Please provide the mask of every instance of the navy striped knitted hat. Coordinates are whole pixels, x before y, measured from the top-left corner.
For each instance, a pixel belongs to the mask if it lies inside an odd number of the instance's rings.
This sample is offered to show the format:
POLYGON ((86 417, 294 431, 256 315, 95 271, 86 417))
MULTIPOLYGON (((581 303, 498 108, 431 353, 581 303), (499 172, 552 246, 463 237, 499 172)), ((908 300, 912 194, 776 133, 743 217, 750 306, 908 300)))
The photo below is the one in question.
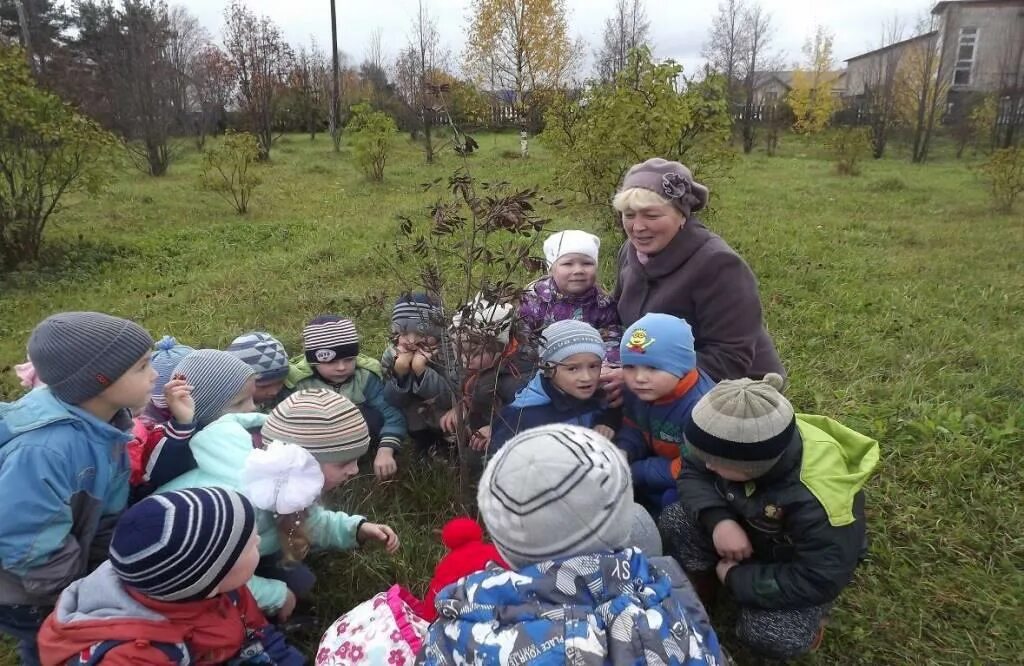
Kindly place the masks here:
POLYGON ((240 393, 254 372, 249 365, 231 353, 209 349, 201 349, 188 354, 175 368, 175 373, 183 376, 193 388, 192 395, 195 402, 195 422, 200 427, 204 427, 222 416, 232 399, 240 393))
POLYGON ((302 335, 304 352, 307 361, 312 365, 332 362, 336 360, 355 357, 359 354, 359 338, 354 323, 349 319, 333 315, 322 315, 313 319, 305 328, 302 335))
POLYGON ((230 571, 244 550, 255 529, 255 511, 249 500, 237 492, 221 488, 194 488, 151 495, 131 507, 121 516, 115 528, 109 550, 112 567, 123 583, 149 597, 163 601, 187 601, 207 598, 230 571))
POLYGON ((409 332, 415 332, 436 337, 440 337, 446 322, 440 305, 426 293, 413 293, 400 296, 395 303, 392 314, 392 333, 399 334, 409 332))

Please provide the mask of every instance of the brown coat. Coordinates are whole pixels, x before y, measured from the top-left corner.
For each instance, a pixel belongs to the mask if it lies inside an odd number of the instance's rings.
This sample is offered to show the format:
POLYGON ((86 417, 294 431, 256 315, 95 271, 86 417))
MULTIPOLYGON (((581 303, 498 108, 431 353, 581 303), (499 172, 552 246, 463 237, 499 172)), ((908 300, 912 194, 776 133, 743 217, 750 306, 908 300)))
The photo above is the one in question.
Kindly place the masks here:
POLYGON ((618 279, 614 294, 623 326, 627 327, 647 313, 664 313, 683 318, 692 326, 699 367, 717 380, 747 377, 760 378, 768 372, 786 373, 764 325, 756 278, 747 264, 724 240, 704 227, 698 220, 691 218, 663 251, 651 257, 646 265, 641 264, 631 243, 627 241, 619 252, 618 279))

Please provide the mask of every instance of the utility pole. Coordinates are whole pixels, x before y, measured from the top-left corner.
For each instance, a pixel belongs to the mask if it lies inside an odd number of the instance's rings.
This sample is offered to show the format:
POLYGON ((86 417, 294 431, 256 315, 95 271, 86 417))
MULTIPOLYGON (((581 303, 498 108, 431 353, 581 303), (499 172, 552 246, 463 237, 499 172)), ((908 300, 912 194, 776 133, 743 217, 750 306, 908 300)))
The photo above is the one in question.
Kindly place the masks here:
POLYGON ((24 49, 31 69, 34 74, 38 74, 36 62, 32 50, 30 36, 30 26, 26 9, 23 0, 15 0, 14 4, 17 12, 22 34, 22 45, 24 49))
POLYGON ((333 73, 332 80, 332 95, 330 119, 330 128, 335 152, 340 152, 340 129, 339 125, 340 115, 339 70, 339 59, 337 33, 336 8, 336 0, 330 0, 331 12, 332 46, 333 73))

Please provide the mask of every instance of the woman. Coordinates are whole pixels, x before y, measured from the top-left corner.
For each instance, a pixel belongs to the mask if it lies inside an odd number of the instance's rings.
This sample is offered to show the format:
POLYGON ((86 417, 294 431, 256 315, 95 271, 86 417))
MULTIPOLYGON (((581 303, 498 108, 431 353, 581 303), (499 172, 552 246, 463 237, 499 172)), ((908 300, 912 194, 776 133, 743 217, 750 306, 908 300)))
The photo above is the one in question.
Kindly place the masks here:
POLYGON ((691 215, 706 206, 709 190, 694 180, 688 168, 677 162, 654 158, 630 168, 612 205, 621 213, 623 226, 628 239, 619 252, 618 279, 614 295, 623 327, 627 327, 647 313, 660 312, 683 318, 692 326, 699 367, 716 380, 750 377, 759 379, 770 372, 786 375, 774 346, 764 326, 756 279, 747 264, 718 236, 691 215))

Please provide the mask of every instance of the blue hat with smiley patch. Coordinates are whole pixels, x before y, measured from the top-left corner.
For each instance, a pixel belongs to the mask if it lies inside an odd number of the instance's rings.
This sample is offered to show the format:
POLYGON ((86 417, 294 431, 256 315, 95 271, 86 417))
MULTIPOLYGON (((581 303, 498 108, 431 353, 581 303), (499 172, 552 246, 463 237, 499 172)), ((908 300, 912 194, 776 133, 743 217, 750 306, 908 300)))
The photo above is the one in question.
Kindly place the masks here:
POLYGON ((645 366, 664 371, 681 378, 696 368, 696 354, 694 348, 694 339, 691 327, 685 320, 667 314, 654 313, 646 315, 634 323, 624 332, 620 345, 620 358, 623 365, 645 366))

